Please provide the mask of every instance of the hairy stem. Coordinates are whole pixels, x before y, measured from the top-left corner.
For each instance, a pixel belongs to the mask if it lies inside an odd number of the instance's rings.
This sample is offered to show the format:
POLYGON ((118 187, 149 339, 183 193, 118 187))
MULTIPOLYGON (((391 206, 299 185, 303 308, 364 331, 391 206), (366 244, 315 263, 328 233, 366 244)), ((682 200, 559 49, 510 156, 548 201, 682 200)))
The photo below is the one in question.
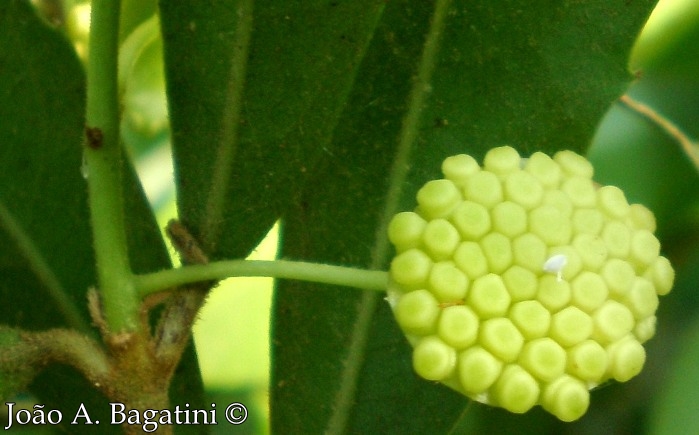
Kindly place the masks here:
POLYGON ((287 279, 292 279, 381 291, 385 291, 388 283, 388 273, 383 271, 374 271, 331 265, 283 260, 266 261, 256 260, 228 260, 203 264, 184 266, 184 267, 135 276, 135 283, 141 297, 164 290, 198 282, 216 281, 231 277, 269 277, 287 279))
POLYGON ((122 154, 119 141, 119 115, 117 71, 118 37, 120 0, 93 0, 92 5, 87 82, 86 140, 85 153, 88 177, 89 201, 101 299, 108 328, 115 333, 139 330, 138 314, 140 301, 134 287, 127 249, 121 174, 122 154))
POLYGON ((65 329, 54 329, 46 331, 22 333, 23 341, 41 353, 40 358, 47 362, 54 361, 72 366, 81 371, 90 382, 94 383, 99 387, 108 380, 111 367, 106 355, 98 343, 77 331, 65 329))

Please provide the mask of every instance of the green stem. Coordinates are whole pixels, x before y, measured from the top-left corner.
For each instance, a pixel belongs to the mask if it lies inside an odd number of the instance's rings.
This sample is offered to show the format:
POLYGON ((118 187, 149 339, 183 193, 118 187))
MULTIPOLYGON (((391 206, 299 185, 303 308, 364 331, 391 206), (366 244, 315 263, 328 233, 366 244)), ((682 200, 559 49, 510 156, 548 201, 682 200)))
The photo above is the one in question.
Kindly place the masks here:
POLYGON ((117 71, 118 39, 120 0, 93 0, 92 5, 87 76, 87 99, 86 126, 87 140, 85 150, 89 191, 89 200, 100 292, 106 322, 112 332, 134 331, 139 328, 138 317, 139 299, 135 289, 128 257, 125 226, 121 175, 122 155, 119 140, 119 113, 117 71))
POLYGON ((231 277, 269 277, 287 279, 292 279, 381 291, 385 291, 388 283, 388 273, 384 271, 375 271, 314 263, 282 260, 268 261, 246 260, 228 260, 199 265, 192 265, 136 276, 136 285, 142 297, 167 289, 199 282, 216 281, 231 277))

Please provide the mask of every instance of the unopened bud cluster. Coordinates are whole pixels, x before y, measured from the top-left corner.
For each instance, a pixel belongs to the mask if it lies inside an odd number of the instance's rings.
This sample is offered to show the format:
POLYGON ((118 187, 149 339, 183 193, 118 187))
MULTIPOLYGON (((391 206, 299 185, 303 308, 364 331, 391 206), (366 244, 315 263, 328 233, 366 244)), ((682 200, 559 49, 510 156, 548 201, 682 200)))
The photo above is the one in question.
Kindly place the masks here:
POLYGON ((592 180, 593 168, 585 158, 571 151, 560 151, 552 157, 538 151, 524 160, 511 146, 490 149, 482 167, 468 154, 449 157, 442 164, 443 179, 429 181, 417 192, 417 210, 396 214, 389 226, 389 238, 398 252, 390 267, 391 283, 387 296, 398 323, 413 346, 413 368, 425 379, 441 382, 478 401, 523 414, 537 404, 563 421, 574 421, 587 412, 590 389, 612 378, 623 383, 640 373, 646 356, 642 343, 654 336, 659 295, 670 292, 675 274, 668 260, 660 255, 653 214, 642 205, 628 203, 622 191, 614 186, 597 187, 592 180))

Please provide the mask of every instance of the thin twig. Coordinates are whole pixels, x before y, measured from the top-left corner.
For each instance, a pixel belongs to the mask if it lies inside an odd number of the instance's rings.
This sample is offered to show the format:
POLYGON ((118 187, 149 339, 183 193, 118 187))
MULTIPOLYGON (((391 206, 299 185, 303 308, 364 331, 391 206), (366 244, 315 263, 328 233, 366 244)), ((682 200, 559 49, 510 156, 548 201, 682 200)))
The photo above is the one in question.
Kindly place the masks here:
POLYGON ((620 96, 620 101, 636 112, 645 117, 658 126, 670 136, 678 142, 685 153, 692 161, 697 168, 699 168, 699 156, 696 151, 699 146, 699 142, 693 140, 671 121, 646 104, 640 102, 627 95, 620 96))

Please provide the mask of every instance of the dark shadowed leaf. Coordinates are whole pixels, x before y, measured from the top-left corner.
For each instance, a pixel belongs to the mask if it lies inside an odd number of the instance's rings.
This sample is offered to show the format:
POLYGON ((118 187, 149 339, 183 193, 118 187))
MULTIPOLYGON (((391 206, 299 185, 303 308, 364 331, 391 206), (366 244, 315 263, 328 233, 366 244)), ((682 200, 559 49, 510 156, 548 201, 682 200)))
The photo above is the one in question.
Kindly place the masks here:
POLYGON ((207 251, 215 257, 244 255, 253 248, 289 204, 318 161, 327 155, 327 148, 383 3, 377 0, 346 2, 304 1, 215 1, 202 8, 199 1, 161 0, 161 12, 180 217, 202 241, 207 251))
POLYGON ((0 262, 3 271, 0 281, 4 300, 12 300, 13 304, 1 304, 3 323, 35 329, 67 324, 87 326, 88 320, 84 299, 87 287, 95 282, 92 257, 85 181, 81 175, 81 149, 84 109, 84 74, 67 41, 44 26, 26 2, 13 0, 0 4, 0 66, 0 126, 2 141, 0 152, 3 169, 0 173, 0 208, 2 215, 0 262))

